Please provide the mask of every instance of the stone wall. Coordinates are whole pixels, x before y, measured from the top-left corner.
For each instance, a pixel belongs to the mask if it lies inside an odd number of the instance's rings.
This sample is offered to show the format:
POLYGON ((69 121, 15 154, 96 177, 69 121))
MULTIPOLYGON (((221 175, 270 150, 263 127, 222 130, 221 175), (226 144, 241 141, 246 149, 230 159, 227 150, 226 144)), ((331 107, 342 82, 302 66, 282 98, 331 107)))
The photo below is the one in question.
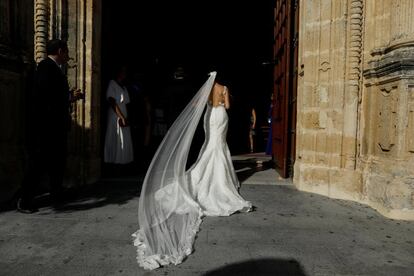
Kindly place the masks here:
POLYGON ((363 191, 366 201, 390 217, 414 219, 414 56, 414 2, 410 0, 384 1, 366 1, 365 10, 365 17, 363 78, 361 114, 361 147, 358 166, 362 173, 363 179, 363 191))
POLYGON ((410 126, 412 113, 412 89, 413 42, 412 37, 414 25, 410 16, 413 12, 413 2, 409 0, 389 1, 385 0, 375 1, 353 0, 343 1, 321 0, 302 0, 300 4, 299 51, 299 64, 301 69, 299 73, 298 90, 297 150, 294 177, 294 183, 301 190, 317 193, 336 198, 356 200, 373 206, 386 216, 408 219, 414 219, 414 209, 413 194, 414 189, 412 144, 414 133, 410 126))
POLYGON ((72 106, 72 127, 69 136, 69 151, 67 171, 66 177, 67 185, 71 186, 92 183, 98 180, 100 176, 101 157, 100 148, 100 96, 101 90, 100 86, 101 36, 101 0, 53 0, 55 4, 51 12, 55 14, 54 28, 50 30, 68 42, 70 57, 67 68, 68 81, 71 87, 81 89, 86 95, 85 101, 79 101, 72 106))
MULTIPOLYGON (((349 20, 349 13, 360 14, 361 10, 351 10, 347 1, 337 1, 325 0, 309 1, 300 1, 299 52, 299 59, 298 63, 302 69, 299 75, 298 88, 297 150, 294 174, 294 181, 299 189, 318 193, 332 197, 359 200, 361 196, 360 175, 355 171, 356 147, 357 109, 359 85, 359 54, 357 50, 360 42, 361 32, 357 27, 351 34, 349 20), (350 62, 353 67, 347 66, 350 62)), ((355 22, 358 27, 360 22, 355 22)))
POLYGON ((70 186, 81 185, 94 182, 100 177, 100 131, 99 126, 100 104, 100 74, 101 0, 37 0, 33 1, 19 0, 0 0, 0 120, 1 124, 0 139, 0 202, 10 199, 16 192, 21 182, 27 158, 26 138, 30 138, 26 132, 28 128, 25 113, 28 96, 32 87, 31 78, 35 64, 46 57, 46 44, 48 39, 59 38, 68 42, 71 58, 66 69, 70 86, 74 88, 80 88, 86 95, 85 100, 72 105, 72 127, 69 139, 69 154, 65 185, 70 186))
POLYGON ((26 95, 30 93, 31 86, 29 80, 34 67, 33 46, 33 2, 22 0, 0 0, 0 202, 8 199, 15 193, 19 186, 22 179, 26 159, 25 148, 25 140, 26 134, 25 130, 26 122, 25 111, 26 101, 26 95))

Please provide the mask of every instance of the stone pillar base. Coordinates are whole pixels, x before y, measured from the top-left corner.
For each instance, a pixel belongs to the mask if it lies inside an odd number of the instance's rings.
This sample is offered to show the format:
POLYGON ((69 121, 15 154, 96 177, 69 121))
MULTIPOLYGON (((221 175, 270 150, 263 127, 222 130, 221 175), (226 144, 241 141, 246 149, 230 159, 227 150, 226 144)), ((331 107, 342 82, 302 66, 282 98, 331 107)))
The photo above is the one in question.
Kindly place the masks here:
POLYGON ((399 165, 385 165, 384 161, 378 162, 371 161, 366 163, 364 171, 342 169, 319 166, 300 162, 296 162, 295 167, 294 185, 301 191, 314 193, 337 199, 350 200, 365 204, 375 209, 381 214, 386 217, 394 219, 407 220, 414 220, 414 211, 412 207, 414 201, 413 184, 409 174, 399 167, 401 174, 395 174, 396 170, 391 168, 399 165), (387 170, 394 171, 394 176, 390 178, 390 172, 387 170))

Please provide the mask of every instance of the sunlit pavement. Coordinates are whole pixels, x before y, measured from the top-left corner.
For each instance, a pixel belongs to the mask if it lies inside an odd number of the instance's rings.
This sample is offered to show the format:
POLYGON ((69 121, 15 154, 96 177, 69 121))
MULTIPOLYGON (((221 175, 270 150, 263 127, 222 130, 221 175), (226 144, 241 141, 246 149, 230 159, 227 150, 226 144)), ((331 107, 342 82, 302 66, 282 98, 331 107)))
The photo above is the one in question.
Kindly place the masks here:
POLYGON ((297 191, 290 180, 280 179, 265 155, 234 156, 235 168, 242 183, 241 193, 244 198, 251 201, 256 208, 253 213, 235 214, 229 217, 206 217, 195 242, 195 251, 181 264, 147 272, 139 268, 135 260, 135 249, 130 235, 138 228, 137 215, 139 192, 142 177, 108 178, 79 192, 74 199, 57 210, 50 208, 46 202, 37 214, 20 214, 13 210, 0 213, 0 275, 291 275, 414 275, 414 222, 398 221, 385 218, 369 207, 354 202, 330 199, 322 196, 297 191))

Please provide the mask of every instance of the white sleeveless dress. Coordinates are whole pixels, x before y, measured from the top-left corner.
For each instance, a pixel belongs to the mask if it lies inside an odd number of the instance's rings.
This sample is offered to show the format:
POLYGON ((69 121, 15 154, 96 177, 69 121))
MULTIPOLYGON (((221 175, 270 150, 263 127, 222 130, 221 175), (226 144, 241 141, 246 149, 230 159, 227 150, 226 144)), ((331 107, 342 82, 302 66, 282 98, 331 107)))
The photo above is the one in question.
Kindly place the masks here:
POLYGON ((208 102, 204 118, 205 141, 201 149, 198 157, 196 161, 186 173, 190 183, 190 187, 191 198, 187 197, 184 193, 177 198, 177 190, 180 185, 174 181, 170 184, 159 190, 155 194, 156 200, 167 210, 175 209, 180 213, 185 213, 195 205, 199 206, 201 214, 207 216, 228 216, 238 211, 246 212, 251 210, 252 206, 250 202, 243 199, 239 194, 237 189, 240 187, 232 162, 231 155, 226 141, 226 137, 228 128, 228 115, 223 103, 219 103, 217 107, 208 102))
MULTIPOLYGON (((108 163, 123 164, 129 163, 133 161, 133 147, 130 129, 130 127, 121 127, 119 124, 119 118, 113 109, 109 106, 108 113, 108 118, 105 138, 104 155, 104 162, 108 163)), ((126 88, 121 86, 115 81, 111 80, 108 86, 106 96, 107 100, 109 97, 114 98, 122 113, 127 117, 127 105, 130 101, 128 92, 126 88)))
POLYGON ((191 179, 192 188, 196 201, 200 206, 204 215, 211 216, 227 216, 237 211, 249 211, 251 208, 251 203, 243 199, 239 194, 237 190, 240 185, 238 180, 232 163, 231 156, 226 140, 228 125, 228 116, 223 103, 221 103, 217 106, 212 106, 209 102, 204 118, 204 126, 206 138, 197 160, 189 171, 191 179))

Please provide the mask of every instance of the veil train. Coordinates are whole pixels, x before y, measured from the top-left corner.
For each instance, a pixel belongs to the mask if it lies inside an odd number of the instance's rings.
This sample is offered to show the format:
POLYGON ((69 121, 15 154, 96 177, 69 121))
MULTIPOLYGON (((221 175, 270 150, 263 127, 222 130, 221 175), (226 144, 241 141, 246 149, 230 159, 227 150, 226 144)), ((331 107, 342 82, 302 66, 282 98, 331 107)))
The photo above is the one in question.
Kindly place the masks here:
POLYGON ((216 72, 211 72, 209 77, 179 116, 169 130, 158 148, 147 171, 143 184, 139 201, 138 219, 140 228, 133 234, 134 244, 137 248, 137 260, 140 266, 146 269, 154 269, 170 263, 177 264, 181 263, 185 257, 191 254, 195 237, 200 225, 203 214, 199 205, 194 199, 190 178, 186 171, 186 164, 192 140, 198 124, 205 108, 216 77, 216 72))

